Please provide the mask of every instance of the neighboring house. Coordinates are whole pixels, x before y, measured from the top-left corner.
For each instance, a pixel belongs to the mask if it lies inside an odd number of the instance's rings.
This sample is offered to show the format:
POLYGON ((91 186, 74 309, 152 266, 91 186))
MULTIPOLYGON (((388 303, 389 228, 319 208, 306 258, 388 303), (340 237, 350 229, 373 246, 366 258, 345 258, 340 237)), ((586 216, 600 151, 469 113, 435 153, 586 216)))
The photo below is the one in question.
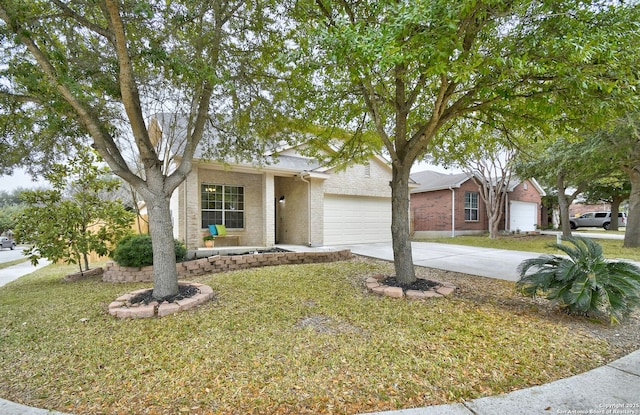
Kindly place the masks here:
MULTIPOLYGON (((432 171, 424 171, 410 175, 417 185, 411 192, 411 211, 412 231, 415 237, 455 236, 470 234, 479 234, 488 232, 488 222, 486 210, 478 186, 468 173, 445 174, 432 171)), ((511 231, 534 231, 541 222, 541 197, 545 195, 544 191, 534 179, 523 180, 512 179, 507 191, 505 204, 507 208, 503 215, 500 229, 511 231)))
MULTIPOLYGON (((278 243, 316 246, 391 241, 391 190, 389 184, 392 175, 390 165, 381 157, 372 157, 366 164, 358 164, 339 171, 324 167, 315 160, 301 155, 295 148, 283 149, 268 165, 256 166, 249 163, 220 163, 204 160, 200 151, 196 151, 192 171, 171 197, 171 205, 175 238, 185 242, 188 248, 202 247, 204 243, 202 238, 209 234, 208 225, 224 224, 229 235, 238 236, 241 246, 268 247, 278 243)), ((175 134, 176 122, 166 122, 161 115, 151 120, 150 129, 156 143, 164 132, 175 134)))
POLYGON ((581 202, 573 202, 569 207, 569 217, 578 217, 585 213, 594 212, 611 212, 611 203, 590 204, 586 204, 581 202))

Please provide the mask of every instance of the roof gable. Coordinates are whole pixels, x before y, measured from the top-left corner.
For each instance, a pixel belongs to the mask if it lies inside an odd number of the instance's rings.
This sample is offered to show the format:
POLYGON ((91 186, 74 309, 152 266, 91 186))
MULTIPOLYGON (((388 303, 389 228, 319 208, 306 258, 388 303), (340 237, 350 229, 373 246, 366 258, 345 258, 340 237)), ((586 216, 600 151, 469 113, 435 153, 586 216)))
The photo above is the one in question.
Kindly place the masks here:
POLYGON ((411 193, 419 193, 454 188, 459 188, 464 183, 470 179, 471 175, 467 173, 447 174, 428 170, 426 171, 418 172, 411 175, 411 179, 417 183, 417 186, 411 190, 411 193))
MULTIPOLYGON (((426 171, 418 172, 411 175, 411 178, 418 184, 415 188, 411 190, 411 193, 420 193, 447 189, 458 188, 467 181, 471 179, 472 175, 468 173, 446 174, 428 170, 426 171)), ((521 183, 525 181, 517 177, 513 177, 506 191, 511 192, 521 183)), ((546 193, 534 178, 528 179, 538 193, 543 197, 546 193)))
MULTIPOLYGON (((159 151, 159 153, 163 152, 162 148, 168 147, 171 157, 181 154, 186 142, 185 138, 188 128, 188 118, 184 115, 169 113, 158 113, 153 116, 150 122, 150 129, 152 133, 152 141, 159 151)), ((324 166, 317 159, 302 155, 298 148, 304 143, 297 145, 283 145, 276 151, 267 151, 263 156, 264 165, 259 166, 265 170, 281 170, 316 173, 320 175, 331 172, 336 169, 324 166)), ((208 122, 205 127, 204 135, 214 144, 218 139, 220 132, 212 123, 208 122)), ((199 144, 194 154, 194 159, 206 160, 203 150, 203 144, 199 144)), ((389 163, 382 156, 374 155, 371 159, 391 170, 389 163)), ((252 160, 248 160, 243 163, 232 160, 223 160, 223 162, 234 165, 253 166, 252 160)), ((215 159, 210 162, 216 163, 215 159)))

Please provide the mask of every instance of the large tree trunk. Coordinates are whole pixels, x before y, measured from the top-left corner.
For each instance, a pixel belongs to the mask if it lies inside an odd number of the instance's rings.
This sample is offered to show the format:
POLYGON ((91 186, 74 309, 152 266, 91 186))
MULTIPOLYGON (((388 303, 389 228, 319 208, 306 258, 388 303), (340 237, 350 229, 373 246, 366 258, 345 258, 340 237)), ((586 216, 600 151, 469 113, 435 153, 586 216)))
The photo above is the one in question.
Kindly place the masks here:
POLYGON ((394 264, 397 281, 403 284, 409 284, 416 281, 416 277, 413 262, 410 235, 409 206, 409 183, 410 169, 411 165, 398 167, 394 163, 392 169, 392 180, 391 184, 392 196, 392 223, 391 227, 394 257, 394 264))
POLYGON ((629 198, 629 207, 624 242, 624 247, 631 248, 640 247, 640 169, 627 169, 627 173, 629 174, 631 185, 631 190, 629 198))
POLYGON ((557 177, 557 183, 558 201, 560 213, 562 235, 565 239, 572 236, 571 231, 569 213, 569 206, 571 202, 570 198, 566 196, 565 192, 566 190, 564 184, 564 177, 561 173, 557 177))
POLYGON ((567 200, 566 196, 558 194, 558 199, 560 211, 560 217, 562 236, 566 238, 572 236, 571 232, 569 212, 569 204, 567 200))
POLYGON ((625 199, 625 197, 619 196, 613 196, 611 204, 611 219, 609 229, 611 231, 619 231, 619 209, 620 205, 625 199))
POLYGON ((171 219, 169 199, 161 195, 152 197, 152 200, 145 200, 148 207, 149 222, 150 226, 149 230, 152 242, 153 252, 153 266, 154 278, 153 297, 159 299, 177 294, 178 292, 178 279, 176 267, 175 249, 173 233, 173 227, 171 219))

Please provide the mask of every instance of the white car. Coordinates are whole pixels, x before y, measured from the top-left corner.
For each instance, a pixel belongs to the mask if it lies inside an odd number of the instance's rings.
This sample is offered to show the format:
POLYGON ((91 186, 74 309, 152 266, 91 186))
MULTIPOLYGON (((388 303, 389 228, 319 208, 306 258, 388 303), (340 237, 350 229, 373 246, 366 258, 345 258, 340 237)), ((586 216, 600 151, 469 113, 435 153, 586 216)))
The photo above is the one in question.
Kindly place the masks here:
MULTIPOLYGON (((570 219, 570 225, 571 229, 576 229, 579 227, 602 227, 608 231, 611 220, 611 212, 590 212, 584 214, 579 217, 570 219)), ((626 214, 622 212, 619 212, 618 217, 618 226, 622 227, 626 226, 626 214)))
POLYGON ((8 237, 3 236, 1 237, 0 238, 0 248, 8 248, 12 250, 16 247, 16 244, 14 240, 8 238, 8 237))

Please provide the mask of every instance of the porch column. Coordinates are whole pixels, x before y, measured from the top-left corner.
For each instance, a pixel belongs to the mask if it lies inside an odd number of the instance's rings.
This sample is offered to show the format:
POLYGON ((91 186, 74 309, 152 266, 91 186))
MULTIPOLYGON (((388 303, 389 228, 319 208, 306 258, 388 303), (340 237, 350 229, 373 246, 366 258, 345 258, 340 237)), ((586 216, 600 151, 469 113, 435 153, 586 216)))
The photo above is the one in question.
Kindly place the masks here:
POLYGON ((189 249, 196 248, 202 245, 202 238, 200 200, 200 185, 199 181, 198 168, 194 168, 189 174, 181 186, 182 189, 179 210, 183 213, 180 217, 180 235, 189 249))
POLYGON ((275 245, 276 234, 275 233, 275 185, 274 174, 266 172, 263 175, 263 210, 264 214, 263 221, 263 245, 266 247, 270 247, 275 245))

